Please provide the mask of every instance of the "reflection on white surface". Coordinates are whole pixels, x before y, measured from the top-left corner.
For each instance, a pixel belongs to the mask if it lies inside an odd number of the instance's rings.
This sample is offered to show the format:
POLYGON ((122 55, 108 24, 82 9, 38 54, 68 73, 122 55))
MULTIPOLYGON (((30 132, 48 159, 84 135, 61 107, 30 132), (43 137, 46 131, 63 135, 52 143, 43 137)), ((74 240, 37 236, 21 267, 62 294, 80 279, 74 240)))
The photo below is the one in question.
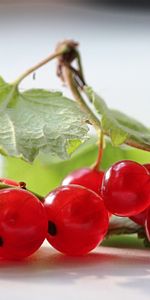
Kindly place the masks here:
POLYGON ((125 300, 123 299, 142 300, 140 299, 148 300, 150 289, 149 285, 150 275, 150 260, 149 251, 120 249, 101 247, 96 250, 87 256, 83 257, 73 258, 62 255, 45 245, 38 252, 23 263, 1 263, 0 270, 0 287, 1 295, 5 295, 7 299, 23 300, 30 299, 35 299, 39 300, 44 299, 54 299, 75 300, 80 299, 84 300, 103 299, 110 299, 114 300, 119 299, 125 300))

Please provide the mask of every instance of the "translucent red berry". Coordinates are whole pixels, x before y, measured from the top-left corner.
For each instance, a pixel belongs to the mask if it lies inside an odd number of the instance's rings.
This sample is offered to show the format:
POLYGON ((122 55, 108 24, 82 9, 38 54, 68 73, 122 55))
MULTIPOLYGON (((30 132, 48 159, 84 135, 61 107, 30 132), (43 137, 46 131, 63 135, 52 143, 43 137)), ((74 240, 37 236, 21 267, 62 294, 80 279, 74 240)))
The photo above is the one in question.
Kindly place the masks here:
POLYGON ((19 182, 16 181, 11 179, 5 178, 0 178, 0 182, 7 185, 18 186, 19 186, 19 182))
POLYGON ((47 230, 47 220, 45 211, 44 207, 40 201, 36 197, 30 193, 24 190, 18 189, 4 189, 0 191, 0 258, 11 259, 21 259, 26 257, 30 255, 36 251, 40 246, 44 240, 46 236, 47 230))
MULTIPOLYGON (((147 214, 149 208, 146 209, 140 213, 136 215, 130 217, 130 219, 134 221, 136 223, 142 226, 146 225, 145 224, 145 222, 147 214)), ((150 175, 150 164, 144 164, 143 166, 148 170, 148 171, 150 175)))
MULTIPOLYGON (((140 213, 129 218, 132 220, 136 223, 143 226, 145 225, 145 221, 147 216, 147 213, 149 208, 146 209, 140 213)), ((144 164, 143 166, 147 169, 150 174, 150 164, 144 164)))
POLYGON ((44 204, 46 209, 48 220, 48 228, 47 239, 52 246, 61 252, 70 255, 83 255, 87 253, 96 247, 103 239, 107 231, 108 227, 108 213, 101 198, 97 194, 92 191, 80 186, 74 185, 69 185, 67 186, 63 186, 58 188, 49 194, 47 196, 44 204))
MULTIPOLYGON (((142 226, 146 225, 145 224, 145 222, 149 208, 146 209, 140 213, 129 218, 132 220, 136 223, 142 226)), ((148 170, 148 171, 150 175, 150 164, 144 164, 143 166, 148 170)))
POLYGON ((100 190, 104 173, 103 171, 98 171, 94 169, 86 168, 82 168, 76 170, 71 173, 63 180, 62 185, 75 184, 80 185, 92 190, 97 193, 100 193, 100 190))
POLYGON ((109 211, 114 214, 120 216, 130 216, 135 215, 141 212, 147 208, 150 204, 150 177, 146 168, 139 164, 135 162, 131 161, 121 161, 114 164, 105 174, 103 179, 102 188, 102 196, 104 200, 106 206, 109 211))
POLYGON ((144 164, 143 166, 148 170, 148 171, 150 175, 150 164, 144 164))

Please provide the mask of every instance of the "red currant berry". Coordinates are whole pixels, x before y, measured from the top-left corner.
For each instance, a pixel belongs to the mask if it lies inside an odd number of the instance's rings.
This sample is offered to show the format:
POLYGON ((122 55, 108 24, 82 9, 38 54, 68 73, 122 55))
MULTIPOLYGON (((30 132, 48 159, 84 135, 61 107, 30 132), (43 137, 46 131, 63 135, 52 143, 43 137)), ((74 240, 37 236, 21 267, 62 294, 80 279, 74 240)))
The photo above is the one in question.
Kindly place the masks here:
POLYGON ((18 186, 19 186, 19 183, 16 181, 11 179, 5 178, 0 178, 0 182, 7 185, 18 186))
POLYGON ((143 226, 145 225, 146 216, 147 216, 148 209, 146 209, 140 213, 130 217, 131 220, 140 225, 143 226))
POLYGON ((104 200, 107 209, 112 213, 119 216, 131 216, 139 213, 146 209, 150 204, 150 178, 146 169, 141 165, 135 162, 126 160, 122 161, 116 163, 105 173, 102 185, 102 196, 104 200))
MULTIPOLYGON (((147 215, 148 209, 145 209, 145 210, 138 214, 131 217, 129 218, 132 220, 136 223, 142 226, 144 226, 147 215)), ((148 171, 150 175, 150 164, 144 164, 143 166, 148 170, 148 171)))
POLYGON ((47 230, 47 220, 45 210, 43 204, 33 195, 29 192, 24 190, 18 189, 4 189, 0 191, 0 258, 11 259, 21 259, 26 257, 30 255, 36 251, 40 246, 44 240, 46 236, 47 230))
POLYGON ((80 185, 92 190, 97 193, 100 193, 100 190, 104 173, 103 171, 98 171, 94 169, 86 168, 83 168, 76 170, 71 173, 63 180, 62 185, 75 184, 80 185))
POLYGON ((46 199, 44 204, 46 209, 48 220, 48 230, 47 239, 52 246, 61 252, 65 254, 74 256, 77 255, 82 255, 86 254, 97 246, 103 239, 108 229, 108 213, 100 196, 94 192, 83 187, 76 185, 69 185, 60 187, 55 190, 47 195, 46 199))
MULTIPOLYGON (((138 214, 131 217, 129 218, 132 220, 136 223, 140 225, 144 226, 147 215, 148 209, 145 209, 145 210, 138 214)), ((150 164, 144 164, 143 166, 144 166, 148 171, 150 175, 150 164)))
POLYGON ((148 170, 148 171, 150 175, 150 164, 144 164, 143 166, 148 170))

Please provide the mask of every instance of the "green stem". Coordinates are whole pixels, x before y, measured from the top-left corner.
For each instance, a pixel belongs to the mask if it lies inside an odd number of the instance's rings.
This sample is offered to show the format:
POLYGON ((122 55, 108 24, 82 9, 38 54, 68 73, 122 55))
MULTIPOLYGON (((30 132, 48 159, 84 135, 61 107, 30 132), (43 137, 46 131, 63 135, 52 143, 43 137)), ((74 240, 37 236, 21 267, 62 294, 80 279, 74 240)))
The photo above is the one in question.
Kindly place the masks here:
POLYGON ((81 77, 85 86, 85 81, 84 77, 82 64, 81 59, 81 57, 78 51, 76 51, 76 57, 79 71, 80 77, 80 79, 81 77))
POLYGON ((51 54, 47 57, 27 70, 20 75, 12 84, 16 86, 18 86, 21 82, 24 79, 32 73, 52 60, 62 55, 68 51, 68 49, 65 45, 60 51, 57 51, 52 54, 51 54))
POLYGON ((80 106, 82 110, 83 111, 88 114, 90 122, 92 123, 97 130, 99 130, 100 126, 100 121, 96 115, 91 109, 86 101, 82 96, 78 89, 76 81, 74 79, 72 70, 69 67, 69 66, 64 65, 63 68, 63 74, 65 81, 65 82, 68 86, 72 93, 75 99, 76 99, 80 106))
MULTIPOLYGON (((9 185, 2 183, 0 183, 0 189, 12 189, 10 188, 17 189, 21 189, 21 188, 19 185, 18 187, 16 186, 9 185)), ((28 189, 24 189, 26 190, 34 195, 43 203, 44 201, 44 197, 40 195, 39 194, 32 191, 28 189)))

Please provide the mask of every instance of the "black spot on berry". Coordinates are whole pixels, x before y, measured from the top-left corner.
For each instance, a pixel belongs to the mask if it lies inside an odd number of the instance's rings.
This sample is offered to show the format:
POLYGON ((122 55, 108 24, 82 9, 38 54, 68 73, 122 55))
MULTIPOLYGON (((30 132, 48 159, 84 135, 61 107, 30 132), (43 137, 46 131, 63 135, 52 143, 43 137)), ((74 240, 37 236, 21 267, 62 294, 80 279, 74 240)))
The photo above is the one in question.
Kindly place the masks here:
POLYGON ((0 237, 0 247, 2 247, 4 243, 3 239, 4 238, 0 237))
POLYGON ((55 223, 51 222, 53 221, 48 221, 48 232, 51 236, 55 236, 57 233, 57 229, 55 223))

